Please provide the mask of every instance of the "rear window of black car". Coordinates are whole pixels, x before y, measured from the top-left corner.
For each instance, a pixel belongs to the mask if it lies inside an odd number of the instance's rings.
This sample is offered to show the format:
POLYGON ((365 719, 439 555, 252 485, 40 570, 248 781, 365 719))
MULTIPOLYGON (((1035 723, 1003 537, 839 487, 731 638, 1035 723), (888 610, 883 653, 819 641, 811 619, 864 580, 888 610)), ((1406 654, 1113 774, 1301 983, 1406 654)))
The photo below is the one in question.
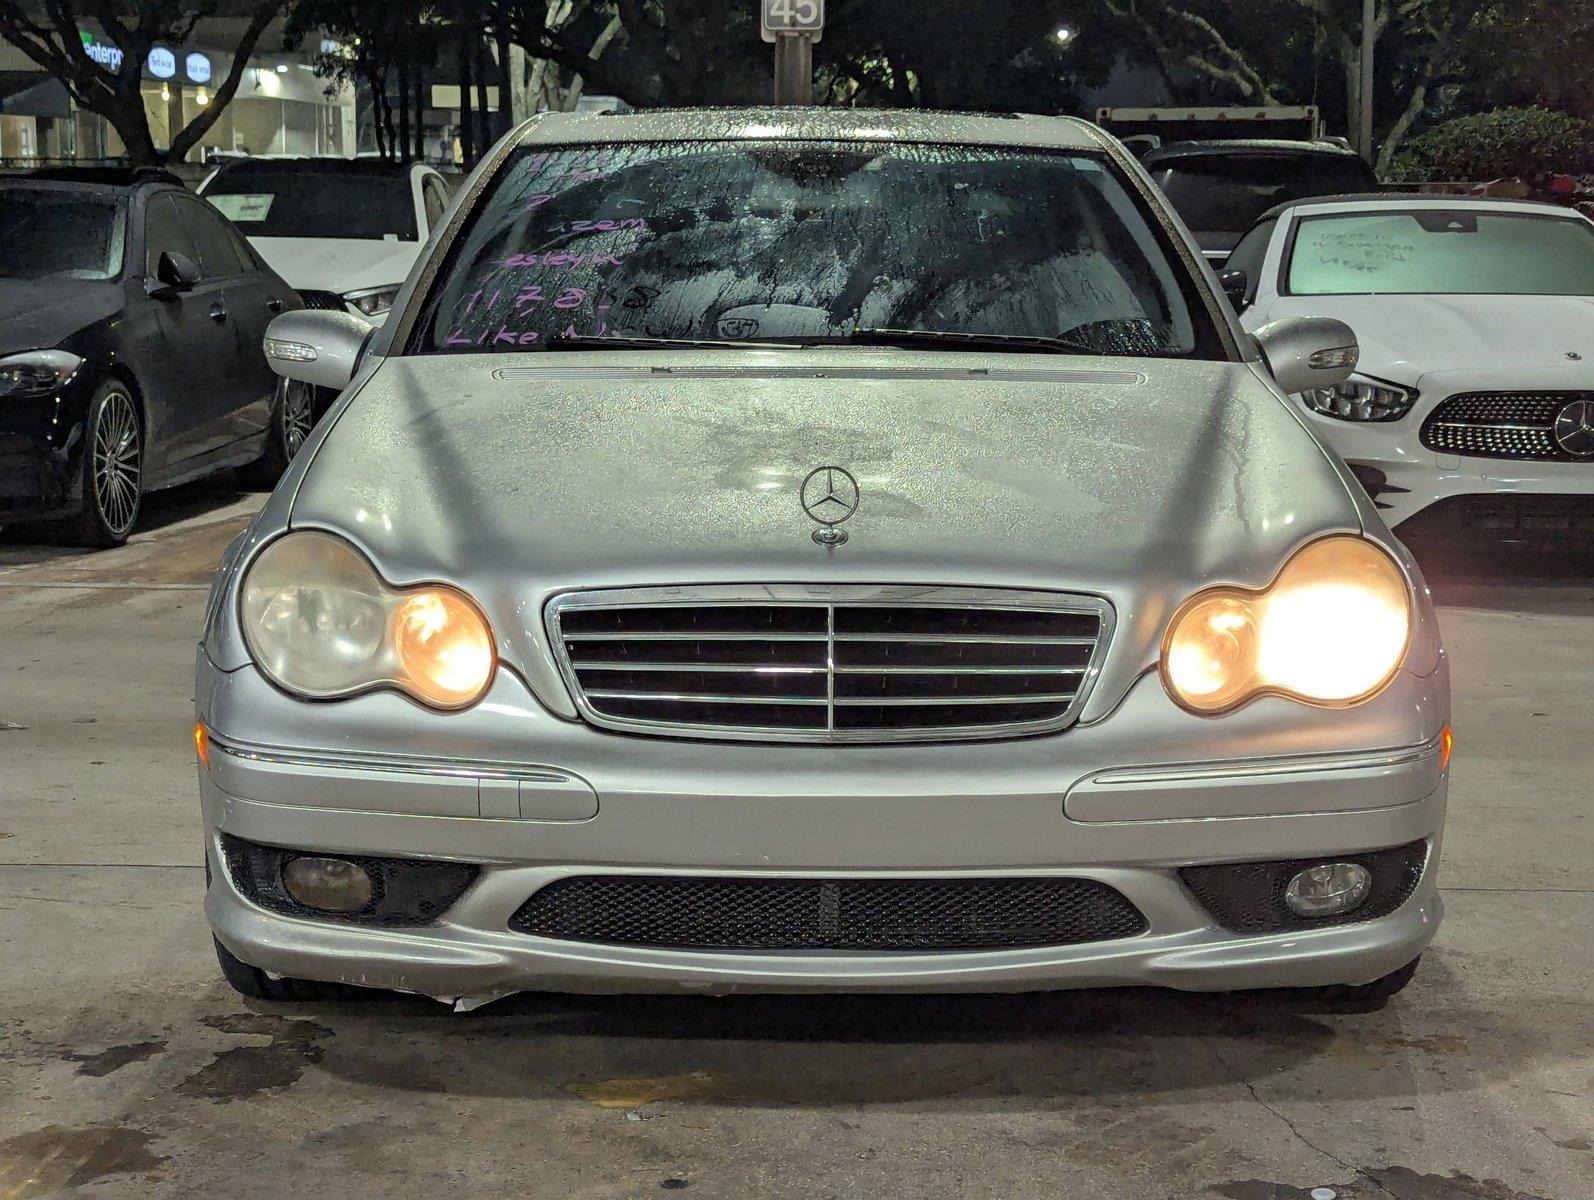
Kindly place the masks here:
POLYGON ((206 185, 202 196, 249 237, 417 241, 418 237, 413 191, 407 175, 369 171, 326 169, 316 165, 283 163, 281 167, 251 166, 224 170, 206 185))
POLYGON ((1310 197, 1376 191, 1379 185, 1370 167, 1360 158, 1347 154, 1315 154, 1200 155, 1154 164, 1151 174, 1189 227, 1196 232, 1242 233, 1275 204, 1310 197))
POLYGON ((110 193, 64 187, 14 186, 0 189, 0 277, 27 279, 62 278, 103 281, 115 278, 121 271, 124 243, 124 224, 119 197, 110 193))

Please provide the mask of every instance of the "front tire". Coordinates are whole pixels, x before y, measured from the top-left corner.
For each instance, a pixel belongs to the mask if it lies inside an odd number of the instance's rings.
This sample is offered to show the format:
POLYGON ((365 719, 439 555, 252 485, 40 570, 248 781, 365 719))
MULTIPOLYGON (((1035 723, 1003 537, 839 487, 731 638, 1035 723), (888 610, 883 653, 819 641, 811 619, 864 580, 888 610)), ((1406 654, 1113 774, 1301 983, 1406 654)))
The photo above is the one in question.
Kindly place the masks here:
POLYGON ((128 388, 118 380, 108 380, 99 387, 90 404, 85 424, 86 438, 81 470, 82 509, 78 515, 62 527, 65 537, 75 544, 105 548, 123 545, 137 522, 142 500, 143 433, 137 407, 128 388))
POLYGON ((1381 1009, 1410 983, 1416 972, 1421 956, 1390 973, 1363 985, 1338 985, 1320 989, 1318 994, 1336 1009, 1357 1012, 1373 1012, 1381 1009))
POLYGON ((217 939, 213 938, 215 952, 224 978, 235 991, 248 998, 274 1002, 296 1002, 347 998, 352 990, 342 985, 289 978, 275 978, 237 958, 217 939))
POLYGON ((316 418, 316 390, 313 385, 295 380, 279 379, 273 401, 265 451, 259 459, 245 470, 248 483, 264 488, 274 487, 308 437, 316 418))

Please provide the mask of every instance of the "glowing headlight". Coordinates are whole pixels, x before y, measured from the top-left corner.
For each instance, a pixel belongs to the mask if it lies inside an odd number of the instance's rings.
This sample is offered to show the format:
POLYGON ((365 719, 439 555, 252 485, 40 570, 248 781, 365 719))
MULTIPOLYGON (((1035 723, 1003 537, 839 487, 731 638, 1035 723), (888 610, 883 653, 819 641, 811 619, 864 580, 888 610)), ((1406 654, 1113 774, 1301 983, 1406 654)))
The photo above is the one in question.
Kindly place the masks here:
POLYGON ((1314 412, 1346 421, 1363 422, 1394 421, 1404 416, 1412 409, 1417 393, 1401 388, 1352 379, 1329 388, 1314 389, 1299 394, 1300 399, 1314 412))
POLYGON ((449 586, 425 585, 400 589, 388 585, 352 545, 329 534, 307 531, 289 534, 268 546, 249 568, 241 590, 241 626, 253 660, 270 679, 289 692, 313 699, 339 698, 382 686, 396 687, 423 703, 440 708, 461 708, 477 702, 486 691, 496 667, 496 650, 488 623, 471 599, 449 586))
POLYGON ((45 396, 55 391, 69 381, 84 361, 78 356, 66 351, 52 349, 32 351, 0 357, 0 399, 45 396))
POLYGON ((376 288, 365 289, 346 293, 341 297, 364 317, 375 317, 390 311, 402 284, 391 284, 376 288))
POLYGON ((1386 685, 1405 655, 1412 626, 1409 583, 1395 561, 1376 544, 1352 535, 1326 537, 1303 548, 1287 562, 1272 585, 1260 592, 1226 587, 1196 594, 1176 613, 1164 645, 1161 673, 1172 697, 1202 714, 1223 712, 1264 693, 1279 693, 1324 706, 1342 706, 1368 700, 1386 685))

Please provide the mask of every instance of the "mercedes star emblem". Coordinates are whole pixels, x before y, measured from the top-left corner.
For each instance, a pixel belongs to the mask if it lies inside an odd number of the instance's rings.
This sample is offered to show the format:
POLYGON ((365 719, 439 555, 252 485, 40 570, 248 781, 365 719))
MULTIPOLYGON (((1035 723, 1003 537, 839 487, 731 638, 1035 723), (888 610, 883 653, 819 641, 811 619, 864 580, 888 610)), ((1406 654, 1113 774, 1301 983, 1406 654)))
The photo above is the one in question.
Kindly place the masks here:
POLYGON ((1585 399, 1574 400, 1562 408, 1555 420, 1553 434, 1556 443, 1567 453, 1578 458, 1594 458, 1594 399, 1585 399))
POLYGON ((822 466, 814 470, 804 479, 800 492, 800 498, 804 511, 821 526, 813 532, 813 538, 818 544, 831 547, 842 545, 849 535, 838 527, 854 515, 860 505, 860 493, 856 479, 845 469, 833 466, 822 466))

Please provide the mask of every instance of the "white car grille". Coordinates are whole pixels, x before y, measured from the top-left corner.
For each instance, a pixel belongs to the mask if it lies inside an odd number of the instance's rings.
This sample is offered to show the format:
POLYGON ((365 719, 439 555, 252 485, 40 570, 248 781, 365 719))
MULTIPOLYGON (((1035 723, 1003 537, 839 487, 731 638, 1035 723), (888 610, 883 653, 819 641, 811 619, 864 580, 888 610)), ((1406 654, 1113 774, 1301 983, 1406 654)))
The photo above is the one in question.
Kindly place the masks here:
POLYGON ((1478 457, 1535 461, 1589 461, 1589 456, 1571 453, 1555 438, 1556 417, 1577 400, 1594 399, 1594 393, 1569 391, 1514 391, 1468 393, 1451 396, 1437 405, 1424 422, 1419 435, 1424 446, 1441 453, 1478 457))

